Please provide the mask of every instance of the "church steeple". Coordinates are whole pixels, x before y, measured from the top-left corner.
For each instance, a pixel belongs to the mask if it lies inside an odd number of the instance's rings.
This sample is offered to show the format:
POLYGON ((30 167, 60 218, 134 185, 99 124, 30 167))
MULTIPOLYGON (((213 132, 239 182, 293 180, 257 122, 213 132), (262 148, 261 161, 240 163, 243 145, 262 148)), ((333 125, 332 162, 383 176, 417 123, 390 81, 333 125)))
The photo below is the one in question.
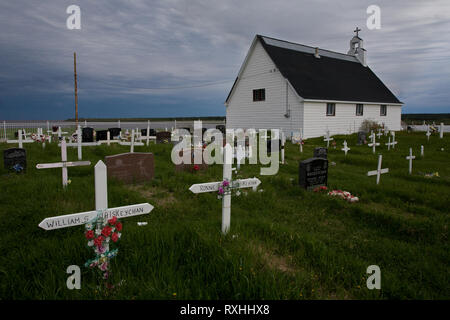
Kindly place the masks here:
POLYGON ((359 36, 359 31, 362 31, 358 27, 353 31, 357 34, 350 40, 350 48, 347 54, 352 55, 353 55, 360 61, 362 65, 367 66, 366 61, 366 51, 363 46, 363 41, 359 36))

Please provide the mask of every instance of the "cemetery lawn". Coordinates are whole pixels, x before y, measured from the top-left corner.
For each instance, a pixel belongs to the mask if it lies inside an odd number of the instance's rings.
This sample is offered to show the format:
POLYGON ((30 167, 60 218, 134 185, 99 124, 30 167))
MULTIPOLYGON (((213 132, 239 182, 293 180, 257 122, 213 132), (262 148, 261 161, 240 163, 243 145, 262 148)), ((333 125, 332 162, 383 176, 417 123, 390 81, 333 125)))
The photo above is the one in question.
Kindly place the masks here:
MULTIPOLYGON (((83 263, 94 256, 85 239, 83 226, 47 231, 37 226, 46 217, 94 210, 94 164, 108 155, 128 152, 129 147, 114 145, 83 148, 83 160, 91 160, 91 166, 68 168, 70 183, 66 191, 62 190, 61 169, 36 170, 36 163, 60 162, 60 151, 55 142, 42 149, 39 143, 25 144, 28 165, 26 174, 9 173, 0 165, 0 299, 423 299, 450 299, 450 245, 449 241, 450 183, 450 135, 440 138, 434 133, 428 143, 424 133, 398 133, 395 149, 386 150, 387 137, 382 137, 375 156, 367 145, 356 146, 357 136, 334 136, 338 148, 329 148, 328 158, 330 162, 328 181, 329 188, 349 191, 361 199, 358 203, 350 203, 323 193, 307 192, 298 186, 299 161, 312 157, 314 147, 325 145, 322 138, 306 140, 302 154, 297 145, 286 142, 286 162, 275 176, 259 176, 260 165, 241 165, 241 178, 258 177, 261 181, 260 192, 244 189, 244 194, 232 198, 230 232, 225 237, 221 233, 221 202, 215 193, 192 194, 188 189, 192 184, 222 180, 222 165, 212 165, 204 172, 176 172, 170 160, 172 144, 135 147, 135 152, 153 152, 155 156, 155 179, 145 184, 129 185, 108 179, 108 207, 148 202, 156 208, 148 215, 123 219, 122 238, 118 241, 119 255, 112 260, 113 284, 122 283, 111 291, 97 287, 102 282, 97 271, 86 268, 83 263), (81 269, 81 290, 68 290, 66 268, 77 264, 81 269), (381 270, 381 290, 368 290, 366 268, 377 264, 381 270), (378 187, 374 176, 368 177, 366 172, 376 169, 379 151, 383 154, 382 168, 389 168, 389 173, 382 175, 378 187), (409 176, 407 156, 413 146, 413 174, 409 176), (346 157, 341 149, 345 138, 351 149, 346 157), (424 173, 438 172, 439 177, 425 178, 424 173), (420 157, 420 144, 425 146, 425 157, 420 157), (149 222, 144 226, 137 226, 142 221, 149 222)), ((77 148, 68 148, 68 160, 77 161, 77 148)), ((0 143, 1 150, 17 146, 0 143)))

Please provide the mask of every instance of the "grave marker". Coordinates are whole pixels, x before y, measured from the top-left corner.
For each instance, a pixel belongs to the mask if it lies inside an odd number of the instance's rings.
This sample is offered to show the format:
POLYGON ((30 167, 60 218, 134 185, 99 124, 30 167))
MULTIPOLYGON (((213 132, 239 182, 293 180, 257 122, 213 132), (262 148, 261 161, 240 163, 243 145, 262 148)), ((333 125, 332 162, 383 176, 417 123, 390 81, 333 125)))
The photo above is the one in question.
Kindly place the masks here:
POLYGON ((440 139, 444 138, 443 137, 444 129, 444 123, 440 123, 440 131, 439 129, 440 135, 440 139))
MULTIPOLYGON (((232 149, 231 145, 227 144, 224 148, 223 181, 219 182, 204 183, 192 185, 189 189, 192 193, 218 192, 220 188, 224 188, 224 183, 225 181, 229 184, 231 189, 243 188, 247 188, 252 187, 255 191, 256 187, 262 182, 258 178, 240 179, 232 181, 232 171, 231 167, 232 159, 232 149)), ((227 233, 230 227, 231 211, 231 192, 225 192, 222 197, 222 233, 225 234, 227 233)))
POLYGON ((348 151, 351 150, 347 145, 346 139, 343 144, 344 146, 344 148, 340 149, 345 152, 345 156, 346 156, 348 151))
POLYGON ((333 140, 334 140, 334 138, 330 138, 329 130, 327 130, 327 133, 325 137, 324 135, 324 141, 328 142, 327 143, 327 148, 329 148, 329 142, 333 140))
POLYGON ((388 173, 389 171, 389 169, 387 168, 382 169, 381 167, 382 163, 382 156, 380 153, 378 160, 378 166, 377 170, 369 171, 367 174, 367 176, 371 176, 376 175, 377 177, 376 183, 379 184, 381 174, 388 173))
POLYGON ((11 149, 7 149, 3 150, 4 168, 7 170, 14 170, 19 171, 26 170, 26 164, 27 166, 26 157, 26 150, 22 148, 9 148, 11 149), (16 166, 20 166, 21 167, 16 167, 16 166))
POLYGON ((23 148, 23 143, 32 143, 35 141, 33 140, 29 140, 23 139, 23 135, 22 130, 18 130, 18 140, 7 140, 7 143, 18 143, 19 147, 19 148, 23 148))
POLYGON ((151 181, 154 177, 154 155, 151 153, 144 153, 134 152, 132 153, 125 153, 105 157, 105 162, 108 169, 108 177, 113 177, 128 184, 135 182, 138 183, 151 181))
POLYGON ((416 159, 414 158, 416 157, 412 155, 412 148, 410 148, 410 151, 409 156, 406 157, 407 160, 409 160, 409 174, 412 174, 412 160, 416 159))
POLYGON ((314 150, 313 158, 320 158, 327 159, 327 148, 323 147, 316 147, 314 150))
POLYGON ((362 131, 359 131, 358 134, 358 140, 357 145, 361 145, 365 143, 366 139, 366 132, 362 131))
POLYGON ((372 133, 370 137, 370 138, 372 142, 373 143, 368 144, 369 147, 372 147, 373 151, 374 155, 375 154, 376 148, 376 146, 378 146, 381 144, 376 142, 376 137, 374 133, 372 131, 372 133))
POLYGON ((299 185, 305 189, 310 190, 320 186, 327 186, 328 166, 328 160, 324 158, 315 158, 310 158, 300 162, 299 165, 299 185))
POLYGON ((85 161, 71 162, 67 161, 67 155, 66 142, 64 138, 63 139, 61 143, 61 162, 55 163, 37 164, 36 167, 38 169, 58 168, 62 168, 62 182, 64 188, 68 185, 68 173, 67 168, 69 167, 80 166, 91 165, 90 161, 85 161))
POLYGON ((96 210, 72 214, 57 216, 49 218, 46 218, 39 223, 39 227, 45 230, 53 230, 63 228, 76 226, 85 224, 96 217, 99 211, 102 211, 103 218, 107 220, 115 216, 120 219, 140 215, 147 214, 152 211, 154 207, 148 203, 137 204, 112 208, 108 208, 107 189, 107 169, 105 165, 101 160, 95 165, 95 196, 96 210))

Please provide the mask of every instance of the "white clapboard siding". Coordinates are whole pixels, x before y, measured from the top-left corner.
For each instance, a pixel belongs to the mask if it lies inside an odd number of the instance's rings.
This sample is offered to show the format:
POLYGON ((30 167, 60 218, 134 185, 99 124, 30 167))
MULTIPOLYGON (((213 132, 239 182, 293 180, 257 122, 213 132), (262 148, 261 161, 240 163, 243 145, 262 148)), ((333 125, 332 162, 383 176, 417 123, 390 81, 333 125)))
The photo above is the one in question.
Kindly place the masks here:
POLYGON ((228 102, 226 113, 227 128, 231 128, 235 129, 239 128, 246 129, 250 128, 259 129, 283 129, 287 137, 291 136, 289 132, 301 130, 302 116, 302 105, 297 95, 287 83, 285 79, 278 70, 273 62, 263 48, 258 40, 250 53, 246 65, 243 70, 242 74, 228 102), (265 101, 253 102, 253 89, 265 89, 265 101), (286 119, 286 90, 288 93, 288 104, 290 111, 290 117, 286 119))
POLYGON ((371 120, 384 125, 390 130, 396 131, 401 130, 401 106, 387 105, 387 116, 380 116, 380 104, 364 104, 363 112, 363 116, 356 116, 356 103, 336 103, 335 116, 326 116, 326 102, 304 102, 304 138, 308 138, 317 137, 325 135, 326 130, 330 130, 330 135, 341 134, 348 134, 350 128, 352 133, 358 131, 361 125, 364 120, 371 120))

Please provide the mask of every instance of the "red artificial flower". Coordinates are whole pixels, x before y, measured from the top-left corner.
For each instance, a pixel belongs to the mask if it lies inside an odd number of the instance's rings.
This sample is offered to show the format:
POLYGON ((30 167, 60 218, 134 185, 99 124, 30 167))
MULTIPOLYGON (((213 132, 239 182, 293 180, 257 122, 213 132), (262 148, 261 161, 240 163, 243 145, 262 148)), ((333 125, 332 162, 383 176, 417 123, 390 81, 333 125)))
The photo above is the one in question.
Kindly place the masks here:
POLYGON ((89 230, 88 232, 87 230, 85 235, 87 239, 91 239, 94 238, 94 232, 93 230, 89 230))
POLYGON ((113 242, 117 242, 119 238, 118 233, 113 233, 111 237, 111 239, 113 242))
POLYGON ((123 230, 122 229, 122 224, 119 222, 117 222, 116 226, 116 230, 119 231, 123 230))
POLYGON ((98 237, 94 239, 94 244, 97 246, 101 246, 103 241, 104 241, 104 238, 101 236, 98 237))
POLYGON ((108 220, 108 222, 109 224, 114 225, 115 225, 117 221, 117 217, 116 216, 112 216, 114 217, 108 220))
POLYGON ((101 232, 103 236, 108 237, 109 237, 112 231, 112 228, 109 226, 105 226, 102 231, 103 232, 101 232))
POLYGON ((198 165, 194 165, 193 168, 194 171, 198 171, 199 170, 199 166, 198 165))

